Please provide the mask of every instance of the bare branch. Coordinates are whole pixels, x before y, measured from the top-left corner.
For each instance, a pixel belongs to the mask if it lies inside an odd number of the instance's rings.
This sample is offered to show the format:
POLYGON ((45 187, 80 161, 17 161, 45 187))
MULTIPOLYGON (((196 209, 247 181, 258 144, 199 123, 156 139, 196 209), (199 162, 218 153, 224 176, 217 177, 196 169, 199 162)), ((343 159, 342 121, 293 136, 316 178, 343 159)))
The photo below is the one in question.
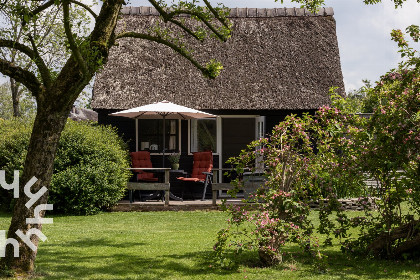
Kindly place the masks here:
POLYGON ((21 83, 27 87, 31 92, 33 96, 38 97, 40 92, 42 88, 42 85, 38 80, 34 74, 17 66, 15 66, 9 62, 3 59, 0 59, 0 72, 3 74, 12 78, 18 82, 21 83))
POLYGON ((96 20, 97 16, 90 7, 80 2, 74 0, 70 0, 71 3, 78 5, 82 7, 88 11, 96 20))
POLYGON ((88 72, 87 66, 84 61, 79 49, 74 40, 73 35, 71 31, 70 25, 69 6, 69 1, 64 1, 63 5, 64 26, 66 35, 70 46, 70 48, 84 76, 86 76, 88 72))
POLYGON ((17 50, 27 55, 30 59, 34 61, 40 73, 44 83, 48 87, 50 83, 51 79, 48 68, 47 67, 37 51, 36 47, 33 42, 32 37, 30 37, 30 40, 34 49, 35 50, 33 50, 25 45, 20 43, 9 40, 6 40, 0 39, 0 47, 6 47, 12 49, 17 50))
POLYGON ((29 13, 29 16, 32 17, 45 10, 54 4, 54 1, 52 0, 53 1, 49 1, 42 5, 37 8, 29 13))
POLYGON ((33 49, 33 53, 34 55, 33 60, 37 66, 41 75, 43 81, 46 87, 49 88, 51 84, 51 78, 49 70, 44 61, 40 55, 33 39, 31 35, 29 33, 28 37, 33 49))
POLYGON ((167 46, 174 50, 174 51, 178 53, 188 60, 204 74, 202 75, 208 76, 206 77, 214 78, 214 77, 206 67, 204 67, 199 63, 184 49, 169 41, 162 38, 140 33, 132 32, 124 32, 126 33, 117 34, 116 39, 127 37, 143 39, 156 42, 167 46))
POLYGON ((2 47, 6 47, 12 49, 17 50, 25 54, 32 59, 35 57, 33 50, 25 45, 11 40, 8 40, 0 39, 0 48, 2 47))

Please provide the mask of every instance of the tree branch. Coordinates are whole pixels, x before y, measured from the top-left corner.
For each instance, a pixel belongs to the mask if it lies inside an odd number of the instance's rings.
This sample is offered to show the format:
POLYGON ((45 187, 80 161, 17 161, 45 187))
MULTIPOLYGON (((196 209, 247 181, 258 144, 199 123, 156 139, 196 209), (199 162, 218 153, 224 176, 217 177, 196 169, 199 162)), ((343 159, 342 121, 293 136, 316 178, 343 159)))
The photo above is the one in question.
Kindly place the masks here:
POLYGON ((50 1, 49 1, 44 4, 40 6, 34 10, 30 12, 29 11, 29 16, 32 17, 43 11, 48 8, 54 4, 54 0, 50 1))
POLYGON ((88 72, 87 66, 84 61, 79 49, 74 40, 73 35, 71 31, 70 25, 69 6, 70 6, 69 1, 64 1, 63 6, 64 26, 64 27, 66 35, 67 38, 70 46, 70 48, 84 76, 86 76, 88 72))
POLYGON ((47 87, 48 87, 51 81, 51 77, 50 76, 49 71, 43 60, 39 55, 33 41, 31 36, 29 36, 32 45, 34 49, 35 50, 33 50, 25 45, 14 41, 0 39, 0 47, 6 47, 8 48, 17 50, 27 55, 30 59, 34 61, 37 66, 40 73, 43 81, 47 87))
POLYGON ((178 26, 191 36, 200 41, 203 41, 203 38, 198 37, 193 31, 188 28, 182 23, 176 20, 172 19, 169 20, 169 21, 178 26))
POLYGON ((224 42, 226 42, 228 38, 227 39, 224 35, 217 31, 217 29, 208 21, 202 15, 198 13, 186 10, 177 10, 179 11, 175 11, 168 14, 168 17, 171 18, 177 16, 177 15, 186 14, 197 17, 198 18, 215 34, 218 38, 224 42))
POLYGON ((132 32, 124 32, 126 33, 117 34, 116 39, 127 37, 143 39, 156 42, 167 46, 174 50, 174 51, 178 53, 188 60, 196 67, 206 76, 212 78, 214 78, 208 69, 204 67, 199 63, 184 49, 169 41, 162 38, 140 33, 132 32))
POLYGON ((200 38, 193 32, 188 28, 185 26, 180 22, 176 20, 169 18, 167 13, 157 2, 153 0, 149 0, 149 1, 156 9, 162 17, 164 21, 165 22, 169 21, 180 27, 182 29, 187 33, 196 39, 202 41, 202 39, 200 38))
POLYGON ((0 58, 0 72, 3 74, 12 78, 18 82, 21 83, 27 87, 31 92, 33 96, 37 98, 42 87, 42 85, 38 80, 34 74, 28 71, 16 66, 5 60, 0 58))
POLYGON ((208 9, 212 12, 216 19, 220 21, 226 28, 229 28, 229 26, 224 18, 221 18, 217 12, 210 4, 207 0, 203 0, 203 1, 206 5, 208 9))
MULTIPOLYGON (((174 19, 174 17, 183 14, 187 14, 198 18, 222 41, 226 42, 228 38, 227 38, 216 29, 202 14, 188 10, 176 10, 172 12, 168 13, 154 0, 148 0, 156 9, 162 17, 165 22, 171 22, 175 24, 181 28, 189 34, 198 40, 202 40, 188 28, 180 22, 174 19)), ((225 21, 220 18, 216 11, 212 8, 215 14, 215 16, 221 23, 227 27, 225 21)))
POLYGON ((70 0, 71 3, 78 5, 82 7, 88 11, 96 20, 97 16, 90 7, 80 2, 74 0, 70 0))
POLYGON ((29 33, 28 37, 33 49, 33 53, 34 57, 32 58, 39 70, 42 79, 46 87, 49 88, 51 84, 51 78, 49 70, 44 61, 40 55, 33 39, 31 35, 29 33))
POLYGON ((2 47, 6 47, 12 49, 14 49, 20 51, 25 54, 32 59, 34 57, 34 53, 31 48, 30 48, 23 44, 10 40, 0 39, 0 48, 2 47))

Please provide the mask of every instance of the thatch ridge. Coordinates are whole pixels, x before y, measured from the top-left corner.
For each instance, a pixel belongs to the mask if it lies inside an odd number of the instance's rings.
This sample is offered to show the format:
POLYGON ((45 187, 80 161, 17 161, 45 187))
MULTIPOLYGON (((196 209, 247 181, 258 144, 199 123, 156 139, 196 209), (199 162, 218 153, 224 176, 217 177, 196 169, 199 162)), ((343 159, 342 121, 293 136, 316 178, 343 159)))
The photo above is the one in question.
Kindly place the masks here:
MULTIPOLYGON (((127 39, 119 40, 119 45, 111 49, 108 62, 97 76, 95 81, 92 107, 96 109, 125 109, 165 100, 197 109, 211 109, 220 110, 227 109, 248 110, 315 109, 329 102, 328 90, 332 86, 337 86, 340 93, 344 93, 344 87, 334 20, 332 9, 326 8, 317 15, 307 16, 304 9, 253 9, 237 8, 231 10, 231 15, 237 13, 242 16, 232 16, 233 30, 232 36, 226 44, 215 40, 207 40, 203 43, 188 41, 196 51, 195 56, 203 63, 214 57, 222 62, 224 69, 220 76, 213 80, 207 79, 189 62, 166 47, 153 42, 136 39, 127 39)), ((118 25, 118 30, 143 32, 161 18, 155 15, 146 15, 147 11, 151 13, 153 9, 143 7, 133 8, 126 7, 118 25)))
MULTIPOLYGON (((231 8, 229 18, 252 17, 273 17, 296 16, 333 16, 334 14, 333 8, 329 7, 324 7, 320 8, 318 12, 314 13, 304 8, 289 8, 283 7, 285 8, 231 8)), ((159 16, 159 12, 153 7, 144 7, 146 6, 137 7, 127 6, 122 8, 121 13, 125 15, 159 16)))

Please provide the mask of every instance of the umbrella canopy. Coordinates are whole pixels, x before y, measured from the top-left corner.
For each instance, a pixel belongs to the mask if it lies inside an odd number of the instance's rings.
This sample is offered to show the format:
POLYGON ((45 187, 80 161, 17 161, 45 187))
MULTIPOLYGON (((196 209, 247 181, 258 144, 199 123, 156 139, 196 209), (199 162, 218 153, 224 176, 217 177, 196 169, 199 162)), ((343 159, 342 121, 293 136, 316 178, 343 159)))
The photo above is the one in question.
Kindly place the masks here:
POLYGON ((213 118, 217 116, 208 113, 193 109, 166 101, 155 103, 142 106, 122 111, 110 114, 110 115, 115 116, 120 116, 132 118, 137 119, 156 119, 158 115, 163 116, 167 119, 183 119, 206 118, 213 118))
MULTIPOLYGON (((163 119, 163 165, 164 167, 165 147, 165 119, 183 119, 214 118, 217 116, 211 114, 179 105, 166 101, 155 103, 142 106, 110 114, 110 115, 115 116, 119 116, 137 119, 157 119, 160 115, 163 119)), ((138 135, 136 135, 136 142, 138 138, 138 135)))

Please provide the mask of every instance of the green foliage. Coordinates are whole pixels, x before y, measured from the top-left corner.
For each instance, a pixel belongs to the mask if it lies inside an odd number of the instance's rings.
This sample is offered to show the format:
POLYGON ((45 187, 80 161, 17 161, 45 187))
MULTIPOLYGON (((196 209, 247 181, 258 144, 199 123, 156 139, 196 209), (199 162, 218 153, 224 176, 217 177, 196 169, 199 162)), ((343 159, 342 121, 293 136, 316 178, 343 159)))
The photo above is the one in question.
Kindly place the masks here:
MULTIPOLYGON (((244 206, 226 206, 230 217, 227 228, 220 231, 214 250, 219 264, 225 265, 227 247, 234 247, 238 253, 248 250, 257 250, 262 264, 271 265, 281 262, 287 244, 295 243, 311 255, 318 270, 325 271, 325 259, 318 248, 318 242, 311 237, 314 226, 308 218, 309 212, 308 202, 327 197, 319 212, 320 223, 317 231, 325 236, 325 245, 332 245, 332 235, 341 242, 342 251, 389 258, 416 257, 420 243, 419 218, 420 206, 420 60, 408 45, 400 33, 394 31, 393 35, 406 59, 399 68, 384 75, 374 88, 366 87, 374 114, 368 119, 352 114, 354 107, 352 100, 335 94, 333 88, 331 94, 333 108, 326 106, 320 108, 314 116, 305 115, 301 118, 291 115, 273 129, 271 137, 252 142, 239 156, 228 161, 236 167, 236 173, 242 174, 246 168, 256 172, 258 165, 265 167, 264 173, 266 181, 244 206), (363 216, 349 217, 336 198, 348 196, 359 197, 358 205, 365 211, 363 216), (364 182, 369 176, 381 184, 376 190, 379 199, 368 199, 369 189, 364 182), (379 212, 375 215, 369 210, 374 202, 379 212), (355 237, 350 234, 352 228, 359 229, 359 235, 355 237), (408 205, 408 212, 402 212, 403 205, 408 205)), ((419 35, 419 28, 414 27, 406 29, 416 42, 419 35)), ((245 185, 243 181, 235 179, 236 191, 245 185)))
MULTIPOLYGON (((400 258, 403 253, 405 257, 415 257, 415 244, 411 247, 406 244, 418 238, 418 232, 409 228, 418 228, 418 220, 420 201, 420 149, 420 98, 419 94, 420 86, 419 58, 409 46, 400 30, 393 30, 392 35, 394 40, 398 43, 402 57, 406 59, 395 69, 384 75, 374 88, 370 92, 371 100, 376 100, 373 110, 373 114, 369 120, 360 119, 357 125, 350 130, 348 136, 356 142, 359 151, 354 159, 360 170, 380 183, 380 187, 376 190, 380 200, 375 201, 378 208, 378 215, 371 215, 367 210, 367 206, 372 201, 360 200, 366 212, 364 217, 355 217, 351 220, 336 205, 330 204, 321 212, 322 230, 327 233, 334 232, 335 236, 342 238, 343 250, 347 252, 370 253, 377 257, 400 258), (355 238, 347 235, 348 229, 356 226, 360 231, 360 236, 355 238), (331 223, 326 216, 335 216, 337 223, 331 223), (404 205, 409 205, 409 211, 405 213, 401 211, 404 205), (400 230, 408 234, 397 235, 400 230), (330 231, 325 229, 329 227, 330 231)), ((408 27, 407 31, 415 42, 419 32, 417 27, 408 27)), ((333 104, 341 106, 346 104, 347 100, 337 98, 333 104)))
POLYGON ((168 158, 169 162, 172 164, 177 164, 179 163, 180 155, 181 154, 171 154, 173 155, 169 155, 168 158))
MULTIPOLYGON (((274 128, 270 137, 261 139, 252 143, 236 158, 232 158, 228 161, 235 166, 237 174, 242 174, 245 169, 250 169, 254 171, 261 165, 266 165, 265 174, 266 182, 248 199, 248 203, 258 203, 258 207, 251 204, 246 204, 242 206, 226 206, 231 217, 228 221, 228 227, 218 235, 218 241, 215 246, 217 262, 223 264, 223 259, 227 259, 224 253, 226 247, 235 247, 238 254, 248 250, 257 251, 262 264, 270 266, 280 264, 287 245, 296 244, 307 254, 313 256, 315 266, 320 270, 325 270, 325 265, 322 255, 318 249, 318 242, 310 236, 314 227, 308 218, 309 212, 309 198, 321 195, 314 187, 318 187, 314 166, 318 158, 312 140, 313 129, 317 124, 312 116, 306 115, 301 118, 291 115, 274 128), (257 159, 259 164, 255 164, 257 159)), ((238 190, 244 186, 244 181, 238 179, 234 181, 238 190)))
POLYGON ((221 62, 214 60, 216 59, 211 59, 210 62, 207 63, 206 68, 204 75, 209 78, 216 78, 220 73, 223 69, 221 62))
MULTIPOLYGON (((290 0, 293 2, 300 3, 302 8, 306 8, 314 12, 325 3, 325 0, 290 0)), ((407 0, 390 0, 395 3, 395 8, 401 7, 407 0)), ((368 5, 377 4, 382 2, 382 0, 363 0, 364 3, 368 5)), ((281 0, 275 0, 276 2, 279 1, 282 3, 285 1, 281 0)), ((418 3, 420 3, 420 0, 417 0, 418 3)))
MULTIPOLYGON (((11 182, 13 179, 13 174, 14 170, 23 170, 24 161, 27 153, 27 147, 29 142, 31 129, 32 125, 32 121, 25 119, 15 119, 13 118, 9 120, 4 120, 0 119, 0 170, 5 170, 7 182, 11 182)), ((12 210, 14 203, 12 191, 7 191, 0 187, 0 208, 7 211, 12 210)))
POLYGON ((330 88, 330 93, 331 99, 335 107, 340 108, 343 112, 352 114, 361 113, 372 113, 374 108, 377 106, 378 102, 372 94, 373 86, 369 80, 363 80, 363 86, 356 90, 353 90, 347 93, 347 94, 344 100, 341 95, 335 93, 335 88, 330 88))
MULTIPOLYGON (((13 117, 13 109, 12 96, 10 90, 10 83, 5 83, 0 85, 0 118, 9 119, 13 117)), ((36 107, 35 100, 30 96, 23 92, 20 97, 19 104, 19 111, 24 118, 33 117, 36 111, 36 107)))
MULTIPOLYGON (((62 135, 54 164, 54 172, 49 191, 49 203, 54 204, 54 211, 76 214, 93 214, 109 208, 122 198, 125 191, 125 187, 130 175, 128 170, 129 166, 127 148, 123 142, 117 135, 115 129, 82 122, 76 122, 69 120, 62 135)), ((3 120, 0 126, 1 135, 0 140, 0 169, 5 170, 9 177, 13 174, 13 170, 22 170, 31 131, 31 124, 20 120, 3 120)), ((9 193, 8 200, 12 199, 9 193)))
POLYGON ((57 153, 54 168, 54 175, 51 184, 49 201, 55 205, 55 209, 61 212, 80 214, 93 214, 97 212, 108 208, 121 199, 124 194, 126 183, 131 175, 128 170, 129 166, 127 148, 123 142, 118 136, 116 130, 109 127, 87 125, 86 123, 69 121, 61 136, 60 143, 57 153))

